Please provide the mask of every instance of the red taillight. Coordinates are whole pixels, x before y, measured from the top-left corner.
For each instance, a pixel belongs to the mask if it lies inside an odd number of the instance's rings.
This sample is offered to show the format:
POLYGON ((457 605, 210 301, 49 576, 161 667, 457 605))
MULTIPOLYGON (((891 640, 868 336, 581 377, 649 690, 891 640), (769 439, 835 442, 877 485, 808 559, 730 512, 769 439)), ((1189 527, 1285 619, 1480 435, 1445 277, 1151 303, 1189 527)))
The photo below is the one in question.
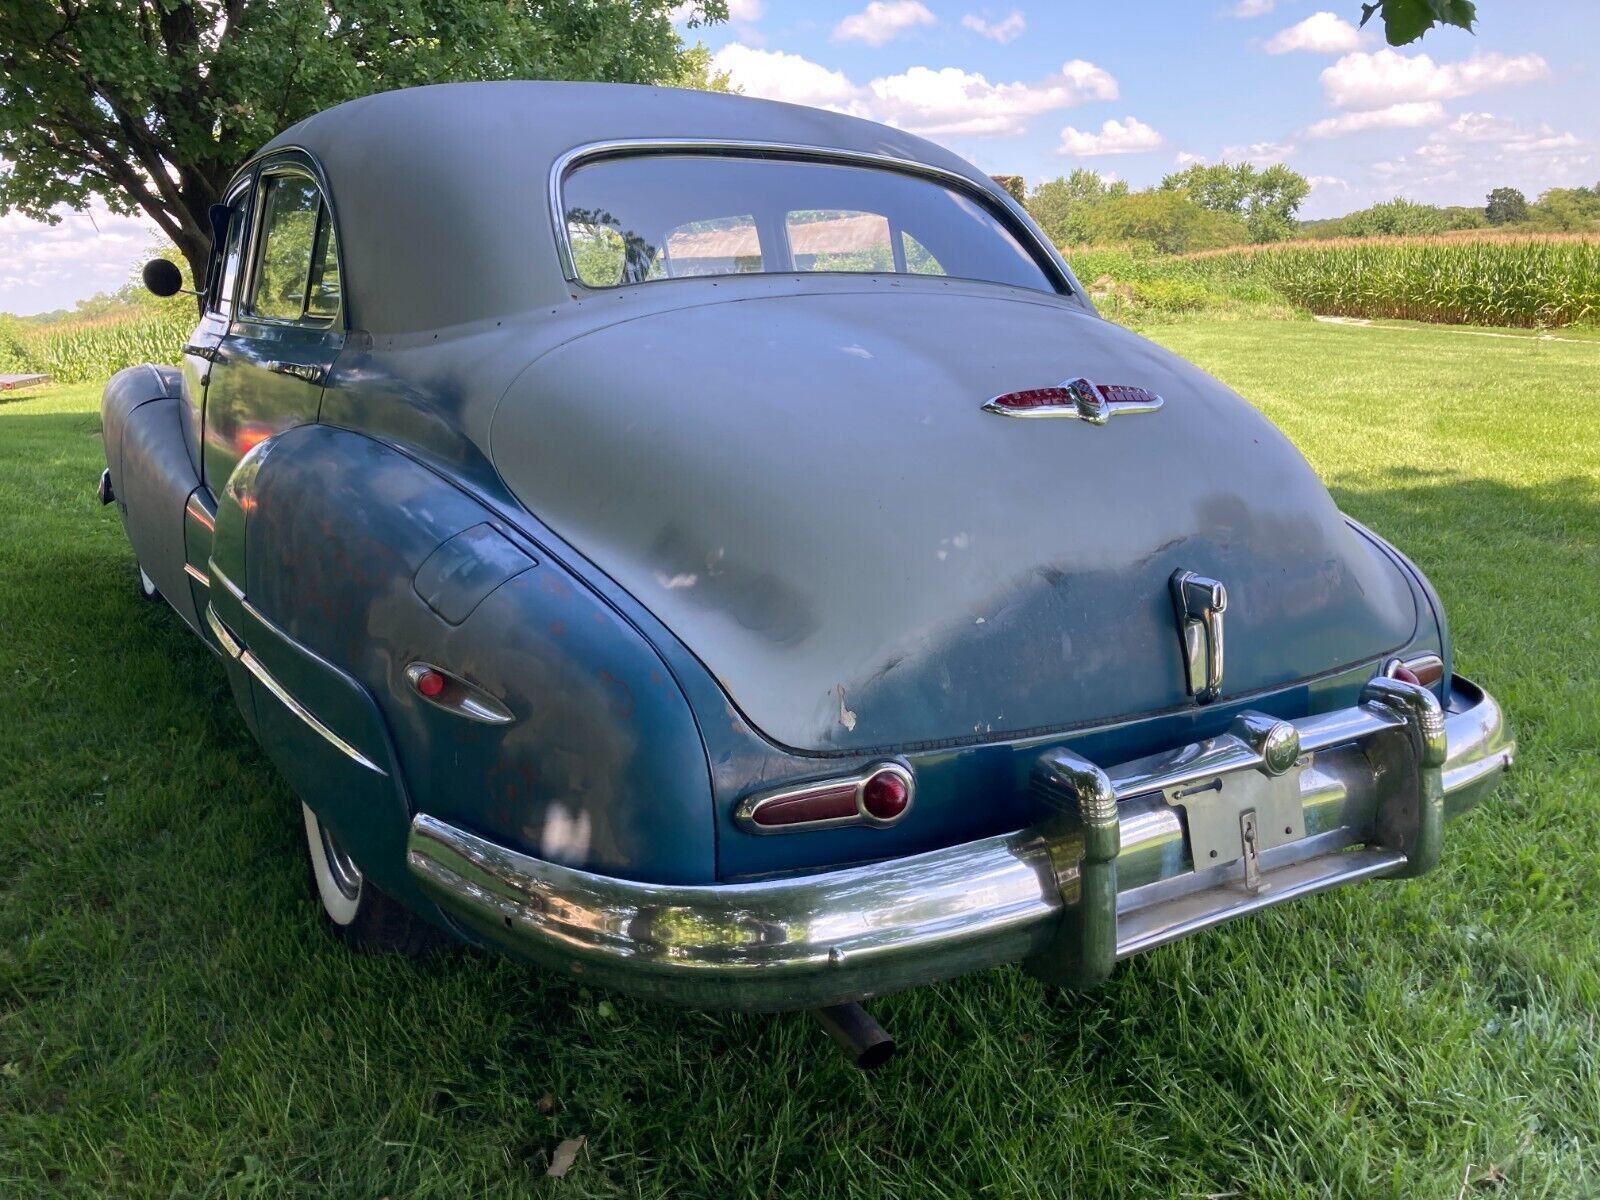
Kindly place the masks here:
POLYGON ((445 689, 447 682, 446 677, 439 671, 428 669, 420 672, 415 676, 414 685, 417 691, 425 697, 432 698, 439 696, 445 689))
POLYGON ((1072 391, 1065 387, 1047 387, 1021 390, 995 397, 991 403, 996 405, 1014 409, 1030 409, 1049 406, 1066 405, 1073 405, 1075 401, 1072 391))
POLYGON ((860 825, 879 827, 897 823, 911 807, 915 787, 911 771, 897 763, 885 763, 872 766, 858 775, 796 786, 745 799, 735 811, 735 821, 749 832, 798 832, 803 830, 860 825))
POLYGON ((862 786, 862 807, 873 817, 881 821, 890 821, 899 817, 906 809, 910 800, 910 790, 907 780, 900 771, 885 769, 869 777, 862 786))
POLYGON ((857 786, 853 783, 822 787, 786 796, 775 797, 754 809, 751 816, 757 825, 773 828, 822 821, 835 821, 853 818, 857 815, 856 796, 857 786))
POLYGON ((1444 672, 1444 664, 1439 655, 1425 654, 1405 661, 1393 660, 1387 665, 1386 672, 1390 677, 1429 688, 1437 684, 1442 679, 1444 672))

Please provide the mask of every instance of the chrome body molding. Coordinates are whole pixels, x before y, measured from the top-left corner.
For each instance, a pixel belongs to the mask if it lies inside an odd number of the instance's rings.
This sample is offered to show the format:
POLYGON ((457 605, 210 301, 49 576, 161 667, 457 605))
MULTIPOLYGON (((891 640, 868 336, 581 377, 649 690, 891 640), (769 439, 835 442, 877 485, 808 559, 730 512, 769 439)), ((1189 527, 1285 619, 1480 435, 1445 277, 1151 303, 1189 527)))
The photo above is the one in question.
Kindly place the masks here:
POLYGON ((479 941, 601 984, 694 1006, 772 1010, 800 1008, 889 992, 1016 959, 1066 986, 1089 986, 1103 978, 1114 961, 1264 908, 1352 881, 1409 874, 1433 864, 1442 820, 1478 803, 1510 766, 1515 747, 1496 701, 1459 676, 1444 707, 1425 689, 1382 678, 1351 708, 1284 723, 1255 714, 1221 736, 1117 766, 1101 768, 1066 751, 1047 752, 1035 767, 1034 790, 1048 816, 1028 829, 896 860, 801 876, 708 886, 655 885, 594 874, 513 851, 422 813, 414 818, 408 844, 408 867, 442 911, 479 941), (1230 861, 1195 858, 1187 819, 1171 798, 1202 785, 1260 826, 1261 844, 1230 861), (1298 812, 1294 835, 1268 839, 1275 811, 1298 812), (1276 775, 1285 754, 1283 724, 1292 729, 1299 752, 1292 767, 1276 775))
POLYGON ((636 154, 689 154, 795 158, 890 170, 929 179, 986 204, 1020 242, 1032 251, 1061 294, 1073 294, 1072 278, 1058 250, 1035 231, 1031 223, 1018 217, 1022 210, 963 174, 934 165, 890 155, 818 145, 759 140, 699 138, 638 138, 600 141, 576 146, 554 159, 549 176, 549 206, 560 266, 567 281, 584 287, 577 272, 562 199, 564 177, 583 161, 636 154))
POLYGON ((252 676, 298 718, 335 749, 359 765, 381 776, 386 776, 387 772, 327 726, 297 700, 260 662, 249 650, 243 650, 238 659, 252 676))
MULTIPOLYGON (((381 776, 387 776, 388 772, 339 735, 296 699, 222 621, 208 603, 204 617, 227 657, 238 661, 258 682, 294 715, 331 746, 359 765, 381 776)), ((226 576, 216 571, 216 577, 227 590, 237 593, 238 589, 226 576)), ((257 620, 266 621, 246 602, 245 607, 257 620)))
POLYGON ((209 576, 191 563, 185 562, 183 568, 185 574, 196 583, 209 589, 210 585, 209 576))
POLYGON ((1079 419, 1093 425, 1105 425, 1111 416, 1159 411, 1165 405, 1162 397, 1143 388, 1097 384, 1087 378, 1077 377, 1049 387, 1010 392, 995 396, 981 406, 985 411, 1009 417, 1079 419), (1040 397, 1048 398, 1042 403, 1038 402, 1040 397))
POLYGON ((408 684, 419 699, 448 713, 492 725, 508 724, 514 719, 513 715, 500 700, 458 675, 432 663, 417 661, 406 666, 405 674, 408 684), (431 696, 423 692, 417 685, 421 677, 431 672, 443 677, 448 683, 446 690, 439 695, 431 696))

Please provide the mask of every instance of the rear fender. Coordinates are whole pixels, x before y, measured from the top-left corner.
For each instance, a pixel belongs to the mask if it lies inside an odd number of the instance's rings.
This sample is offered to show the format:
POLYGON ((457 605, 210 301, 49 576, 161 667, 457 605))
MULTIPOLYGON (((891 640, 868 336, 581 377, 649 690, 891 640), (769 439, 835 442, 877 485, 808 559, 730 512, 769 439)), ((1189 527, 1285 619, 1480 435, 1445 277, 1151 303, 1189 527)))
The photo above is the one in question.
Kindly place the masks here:
MULTIPOLYGON (((689 704, 651 646, 631 624, 523 535, 438 474, 388 446, 350 431, 318 425, 286 431, 244 459, 219 506, 213 570, 235 572, 239 634, 260 667, 312 717, 356 754, 343 751, 257 677, 251 682, 261 740, 303 799, 329 823, 366 872, 386 891, 414 900, 402 849, 411 814, 423 810, 540 857, 644 881, 709 883, 715 872, 714 822, 705 752, 689 704), (432 664, 470 683, 510 713, 503 724, 478 721, 423 700, 406 675, 412 664, 432 664)), ((216 586, 218 604, 234 601, 234 588, 216 586)))

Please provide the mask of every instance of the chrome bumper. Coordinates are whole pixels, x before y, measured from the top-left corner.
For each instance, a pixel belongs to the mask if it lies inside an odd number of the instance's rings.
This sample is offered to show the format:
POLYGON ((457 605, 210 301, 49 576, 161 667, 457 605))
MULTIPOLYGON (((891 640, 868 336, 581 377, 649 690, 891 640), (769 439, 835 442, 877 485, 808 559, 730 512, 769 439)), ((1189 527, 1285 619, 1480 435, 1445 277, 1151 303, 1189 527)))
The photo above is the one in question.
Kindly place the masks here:
POLYGON ((1092 987, 1121 959, 1244 914, 1359 879, 1420 874, 1437 863, 1442 822, 1482 800, 1510 765, 1515 747, 1496 701, 1459 675, 1443 711, 1430 692, 1391 680, 1373 680, 1356 707, 1288 723, 1247 713, 1223 736, 1102 771, 1062 751, 1044 754, 1035 770, 1034 792, 1058 814, 1029 829, 892 861, 797 877, 704 886, 655 885, 597 875, 522 855, 421 813, 413 820, 408 846, 409 869, 442 910, 483 942, 605 986, 703 1008, 796 1009, 885 993, 1009 961, 1026 960, 1038 974, 1067 987, 1092 987), (1259 849, 1194 854, 1246 820, 1259 849))

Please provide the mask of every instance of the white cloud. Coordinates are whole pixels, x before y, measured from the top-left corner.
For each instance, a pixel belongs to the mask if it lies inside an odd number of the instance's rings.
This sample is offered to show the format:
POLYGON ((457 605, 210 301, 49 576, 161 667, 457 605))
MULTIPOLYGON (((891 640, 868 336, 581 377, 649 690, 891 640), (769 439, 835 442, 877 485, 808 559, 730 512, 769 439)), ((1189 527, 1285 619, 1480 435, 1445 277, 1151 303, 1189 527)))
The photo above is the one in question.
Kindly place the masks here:
POLYGON ((1318 121, 1304 131, 1306 136, 1316 138, 1332 137, 1381 128, 1414 128, 1444 121, 1446 115, 1442 105, 1435 101, 1395 103, 1382 109, 1346 113, 1318 121))
POLYGON ((1337 108, 1370 109, 1401 104, 1408 101, 1436 101, 1458 97, 1493 88, 1518 85, 1545 78, 1551 73, 1546 60, 1537 53, 1511 57, 1495 53, 1476 53, 1460 63, 1438 65, 1426 53, 1408 57, 1386 48, 1375 53, 1355 53, 1344 56, 1320 74, 1327 100, 1337 108))
POLYGON ((1267 141, 1243 145, 1224 146, 1219 155, 1224 162, 1244 162, 1259 166, 1266 166, 1282 162, 1297 149, 1293 143, 1279 143, 1267 141))
POLYGON ((1098 133, 1085 132, 1069 126, 1063 129, 1057 153, 1077 157, 1146 152, 1159 149, 1166 143, 1157 131, 1132 116, 1122 120, 1111 119, 1105 122, 1098 133))
POLYGON ((1174 157, 1174 162, 1177 167, 1182 168, 1190 165, 1201 164, 1207 161, 1205 156, 1191 153, 1187 151, 1178 151, 1174 157))
POLYGON ((1572 132, 1559 133, 1546 123, 1532 129, 1522 126, 1511 119, 1496 117, 1491 114, 1469 112, 1461 115, 1448 125, 1434 132, 1415 152, 1416 156, 1434 167, 1449 166, 1470 158, 1480 161, 1499 162, 1537 156, 1551 163, 1563 159, 1561 152, 1577 148, 1584 143, 1572 132))
POLYGON ((843 73, 828 69, 799 55, 785 52, 754 49, 740 43, 731 43, 714 54, 712 69, 717 72, 728 72, 735 84, 741 86, 747 94, 773 100, 849 111, 858 90, 843 73))
POLYGON ((1320 11, 1300 22, 1281 31, 1266 42, 1265 49, 1269 54, 1282 54, 1297 51, 1310 51, 1320 53, 1342 53, 1356 49, 1362 44, 1362 35, 1356 27, 1332 12, 1320 11))
POLYGON ((936 18, 920 0, 872 0, 863 11, 845 17, 835 26, 832 36, 838 41, 859 40, 873 46, 880 46, 914 27, 936 24, 936 18))
POLYGON ((1276 0, 1239 0, 1230 11, 1230 15, 1237 18, 1250 18, 1270 14, 1274 9, 1276 0))
POLYGON ((926 135, 995 136, 1022 132, 1031 116, 1095 100, 1117 99, 1119 85, 1109 73, 1084 60, 1067 61, 1057 73, 1035 82, 990 82, 984 75, 951 67, 936 69, 922 66, 857 85, 846 76, 794 54, 754 49, 734 42, 714 55, 713 69, 726 72, 749 95, 813 105, 868 118, 926 135))
POLYGON ((1526 128, 1507 118, 1500 118, 1488 113, 1463 113, 1447 126, 1433 135, 1431 142, 1493 143, 1503 150, 1513 153, 1545 152, 1575 147, 1582 143, 1572 132, 1557 133, 1549 124, 1542 124, 1535 129, 1526 128))
POLYGON ((13 213, 0 217, 0 311, 26 314, 66 307, 95 292, 114 290, 128 281, 144 252, 158 241, 153 225, 146 218, 113 215, 97 199, 86 212, 57 209, 62 219, 54 226, 13 213))
POLYGON ((1063 65, 1060 73, 1037 82, 990 83, 984 75, 950 67, 937 70, 916 66, 903 73, 873 80, 867 86, 866 110, 873 118, 923 134, 1001 135, 1023 132, 1027 117, 1093 100, 1117 99, 1119 89, 1113 76, 1090 63, 1076 59, 1063 65))
POLYGON ((990 22, 975 14, 964 14, 961 23, 965 28, 1002 44, 1007 44, 1021 35, 1026 30, 1026 20, 1020 10, 1013 10, 1008 16, 996 22, 990 22))
POLYGON ((1307 179, 1312 192, 1322 191, 1327 192, 1332 191, 1349 192, 1350 184, 1342 178, 1330 175, 1312 175, 1307 179))

